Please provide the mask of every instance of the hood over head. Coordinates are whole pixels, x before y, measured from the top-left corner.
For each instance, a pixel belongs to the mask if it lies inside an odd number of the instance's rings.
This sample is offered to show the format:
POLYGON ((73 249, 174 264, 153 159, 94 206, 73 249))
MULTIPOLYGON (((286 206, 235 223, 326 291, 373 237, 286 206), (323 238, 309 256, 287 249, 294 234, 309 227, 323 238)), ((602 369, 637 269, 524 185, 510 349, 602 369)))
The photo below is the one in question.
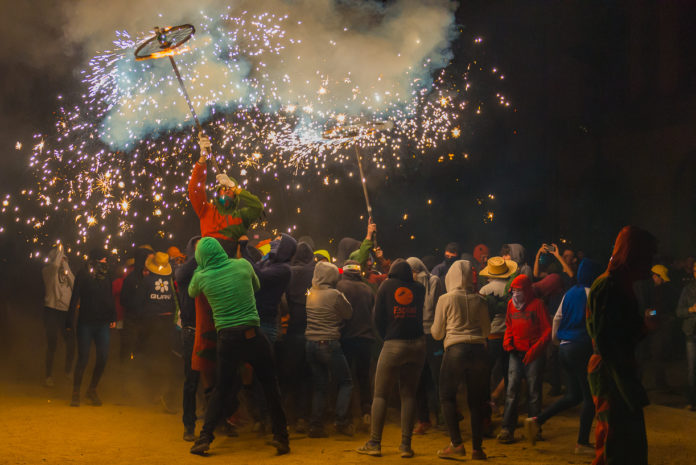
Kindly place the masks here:
POLYGON ((308 264, 314 262, 314 253, 311 245, 305 242, 301 241, 297 245, 295 253, 291 261, 291 265, 295 266, 299 266, 308 264))
POLYGON ((145 267, 145 263, 148 256, 153 253, 149 250, 141 247, 137 247, 134 252, 134 270, 142 271, 145 267))
POLYGON ((507 244, 510 249, 510 255, 511 259, 519 265, 523 265, 525 262, 526 249, 520 244, 516 243, 507 244))
POLYGON ((410 257, 406 259, 412 270, 412 272, 416 274, 416 280, 422 284, 427 289, 429 284, 430 274, 427 268, 423 262, 419 258, 415 257, 410 257))
POLYGON ((635 226, 625 226, 618 234, 606 273, 616 276, 620 279, 625 287, 631 287, 633 282, 642 279, 647 279, 650 275, 650 270, 652 262, 652 256, 657 252, 657 240, 651 233, 635 226))
POLYGON ((297 241, 299 243, 303 242, 307 244, 311 247, 312 251, 316 249, 316 246, 314 241, 312 237, 308 235, 304 235, 304 236, 299 237, 297 241))
POLYGON ((197 235, 190 238, 187 244, 185 249, 185 253, 188 258, 194 257, 196 245, 196 242, 201 239, 201 235, 197 235))
POLYGON ((489 248, 484 244, 480 244, 476 245, 473 251, 473 255, 474 259, 478 262, 479 265, 483 265, 483 256, 488 257, 490 256, 489 252, 489 248))
POLYGON ((277 247, 274 252, 273 249, 270 253, 270 257, 274 262, 278 263, 289 262, 295 253, 296 252, 297 244, 296 240, 291 236, 287 234, 282 233, 277 247))
MULTIPOLYGON (((530 278, 523 274, 514 278, 510 286, 511 290, 514 289, 521 289, 523 293, 524 299, 524 306, 526 306, 533 300, 534 296, 534 292, 532 288, 532 284, 530 278)), ((518 309, 520 308, 516 306, 518 309)))
POLYGON ((394 260, 391 266, 387 277, 398 279, 405 282, 413 282, 413 278, 412 271, 411 267, 407 261, 401 258, 394 260))
POLYGON ((560 275, 556 273, 553 273, 548 275, 539 281, 532 284, 532 288, 534 292, 537 297, 544 298, 557 294, 561 293, 563 289, 562 279, 560 275))
POLYGON ((357 280, 361 279, 361 269, 360 265, 357 261, 353 260, 347 260, 342 267, 343 275, 345 277, 353 280, 357 280))
POLYGON ((594 282, 601 272, 600 265, 596 262, 590 259, 586 258, 580 262, 577 273, 577 282, 579 286, 586 287, 591 287, 594 282))
POLYGON ((336 256, 336 266, 343 266, 344 262, 348 259, 351 253, 359 249, 361 245, 361 242, 353 238, 345 237, 340 240, 336 256))
POLYGON ((198 269, 212 269, 219 268, 226 264, 228 259, 227 254, 220 243, 215 238, 209 237, 204 237, 197 244, 195 252, 195 257, 198 265, 198 269))
POLYGON ((467 260, 457 260, 452 264, 445 277, 445 284, 447 292, 451 292, 455 290, 462 289, 468 293, 470 292, 474 292, 473 277, 473 272, 471 262, 467 260))
POLYGON ((338 268, 333 264, 326 262, 318 262, 315 267, 312 282, 312 287, 321 289, 334 288, 339 279, 340 275, 338 268))

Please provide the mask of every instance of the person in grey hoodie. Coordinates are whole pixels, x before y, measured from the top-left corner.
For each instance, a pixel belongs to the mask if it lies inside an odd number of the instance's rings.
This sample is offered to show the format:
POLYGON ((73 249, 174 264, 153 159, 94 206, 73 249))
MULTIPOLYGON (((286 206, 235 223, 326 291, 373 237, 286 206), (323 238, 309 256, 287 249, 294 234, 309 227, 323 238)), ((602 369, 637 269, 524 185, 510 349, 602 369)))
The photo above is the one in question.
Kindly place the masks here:
POLYGON ((501 256, 505 259, 514 261, 518 264, 519 274, 523 274, 531 277, 533 273, 531 266, 526 263, 526 249, 521 244, 515 243, 508 244, 505 244, 501 249, 501 256))
POLYGON ((57 345, 57 333, 61 331, 65 344, 65 375, 69 377, 73 364, 75 349, 75 339, 72 333, 65 330, 65 324, 75 279, 63 250, 62 245, 58 245, 49 252, 46 263, 42 269, 42 276, 45 288, 44 307, 44 324, 47 344, 45 360, 45 385, 49 387, 55 386, 52 375, 53 363, 57 345))
POLYGON ((425 288, 425 299, 423 309, 423 329, 425 334, 426 348, 426 360, 419 383, 417 394, 418 422, 414 429, 414 434, 423 434, 431 427, 430 414, 431 407, 435 414, 438 425, 442 421, 438 399, 440 370, 444 350, 442 342, 434 339, 431 334, 431 328, 434 318, 436 306, 439 298, 445 291, 443 282, 438 276, 429 273, 424 263, 418 257, 409 257, 407 261, 412 270, 414 280, 422 284, 425 288), (434 389, 428 390, 429 386, 433 385, 434 389))
POLYGON ((432 337, 438 340, 444 339, 445 352, 440 375, 440 400, 451 441, 450 445, 437 452, 440 458, 463 458, 466 454, 461 435, 456 406, 457 387, 465 383, 467 394, 467 401, 470 411, 473 449, 472 460, 483 460, 487 458, 482 448, 484 421, 489 390, 489 367, 486 349, 486 343, 490 328, 488 306, 484 297, 475 292, 473 282, 473 271, 470 261, 458 260, 450 268, 445 278, 447 293, 440 297, 436 308, 434 321, 431 330, 432 337))
POLYGON ((335 411, 336 415, 336 432, 352 436, 352 426, 349 421, 348 412, 353 386, 349 367, 340 344, 341 331, 344 321, 352 317, 353 309, 343 293, 335 289, 340 275, 337 267, 327 262, 318 262, 315 267, 312 285, 308 292, 306 302, 307 324, 305 332, 307 360, 311 366, 313 381, 313 393, 309 433, 309 437, 327 437, 322 420, 325 411, 329 373, 338 385, 335 411))

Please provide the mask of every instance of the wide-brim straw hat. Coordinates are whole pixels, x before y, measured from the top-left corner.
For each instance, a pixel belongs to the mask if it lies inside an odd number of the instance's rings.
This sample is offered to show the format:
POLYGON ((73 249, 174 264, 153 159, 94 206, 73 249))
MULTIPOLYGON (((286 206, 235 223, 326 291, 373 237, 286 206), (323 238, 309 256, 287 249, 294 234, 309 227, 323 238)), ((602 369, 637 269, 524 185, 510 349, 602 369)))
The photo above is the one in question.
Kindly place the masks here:
POLYGON ((151 272, 155 274, 164 276, 171 275, 172 271, 171 266, 169 262, 169 255, 164 252, 157 252, 149 256, 146 260, 145 265, 147 269, 151 272))
POLYGON ((517 270, 518 266, 516 262, 512 260, 506 260, 501 257, 489 257, 486 267, 479 273, 482 276, 492 278, 507 278, 514 274, 517 270))

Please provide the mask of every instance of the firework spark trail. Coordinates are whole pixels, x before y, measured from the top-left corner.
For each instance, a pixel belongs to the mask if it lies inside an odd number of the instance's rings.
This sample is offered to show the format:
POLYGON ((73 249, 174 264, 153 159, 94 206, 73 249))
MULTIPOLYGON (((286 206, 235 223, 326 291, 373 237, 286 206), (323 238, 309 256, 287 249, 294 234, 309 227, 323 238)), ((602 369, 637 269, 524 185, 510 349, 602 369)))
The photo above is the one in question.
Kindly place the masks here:
MULTIPOLYGON (((280 77, 268 70, 294 59, 303 39, 292 38, 281 26, 291 23, 296 33, 303 23, 286 15, 244 13, 234 16, 228 12, 215 16, 202 15, 205 20, 179 61, 197 111, 208 120, 206 129, 216 142, 218 163, 240 176, 242 184, 256 186, 272 181, 294 185, 293 176, 319 177, 325 185, 340 183, 340 178, 329 174, 331 166, 345 166, 349 177, 354 175, 352 152, 345 149, 359 143, 373 168, 401 167, 402 152, 425 153, 447 139, 459 137, 466 109, 470 111, 468 78, 448 79, 443 70, 434 80, 405 67, 397 83, 377 76, 376 85, 366 91, 355 85, 348 70, 335 80, 317 68, 315 77, 295 85, 298 77, 285 73, 280 77), (392 121, 393 128, 380 131, 370 130, 372 123, 382 120, 392 121), (359 130, 343 136, 341 129, 355 126, 359 130), (337 131, 337 137, 326 138, 327 131, 337 131)), ((124 31, 117 32, 113 50, 94 56, 84 74, 86 90, 79 105, 61 107, 57 114, 54 135, 36 134, 30 162, 37 184, 21 193, 28 205, 25 211, 7 195, 0 210, 33 230, 33 242, 40 244, 70 241, 79 251, 98 241, 114 253, 129 244, 139 224, 157 225, 163 237, 172 217, 186 213, 186 190, 191 165, 188 156, 197 152, 186 108, 167 62, 137 62, 131 57, 135 47, 146 35, 134 37, 124 31)), ((417 65, 429 74, 433 66, 430 57, 417 65)), ((510 105, 503 96, 497 95, 499 105, 510 105)), ((339 37, 329 45, 341 48, 339 37)))

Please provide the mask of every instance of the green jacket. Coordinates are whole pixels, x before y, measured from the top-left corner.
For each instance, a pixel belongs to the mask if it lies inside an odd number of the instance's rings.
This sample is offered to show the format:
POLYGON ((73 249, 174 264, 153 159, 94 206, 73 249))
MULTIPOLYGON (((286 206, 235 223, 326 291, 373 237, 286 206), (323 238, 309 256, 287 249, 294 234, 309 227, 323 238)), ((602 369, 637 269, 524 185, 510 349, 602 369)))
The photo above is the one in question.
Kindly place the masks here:
POLYGON ((241 326, 250 326, 259 327, 260 321, 255 300, 254 294, 260 287, 259 281, 250 263, 244 259, 230 259, 218 241, 210 237, 204 237, 197 244, 195 255, 198 266, 191 280, 188 290, 190 296, 194 297, 201 293, 205 295, 212 309, 214 323, 217 330, 241 326))

